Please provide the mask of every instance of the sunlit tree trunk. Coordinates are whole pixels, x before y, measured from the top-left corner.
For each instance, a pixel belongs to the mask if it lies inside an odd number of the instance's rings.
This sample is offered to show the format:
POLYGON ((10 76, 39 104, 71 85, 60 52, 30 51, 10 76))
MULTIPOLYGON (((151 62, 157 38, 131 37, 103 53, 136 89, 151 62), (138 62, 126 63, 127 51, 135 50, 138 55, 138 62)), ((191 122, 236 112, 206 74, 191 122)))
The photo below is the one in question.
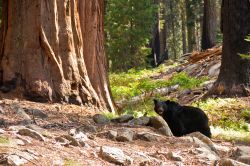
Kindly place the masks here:
POLYGON ((92 5, 83 5, 84 1, 78 0, 5 0, 3 6, 3 23, 1 29, 0 51, 1 89, 4 93, 11 91, 20 93, 30 99, 38 101, 63 101, 76 104, 89 103, 108 108, 113 108, 110 95, 108 88, 107 73, 105 55, 103 49, 103 13, 104 5, 103 0, 90 1, 92 5), (86 18, 79 14, 80 8, 82 13, 91 11, 86 18), (91 31, 87 36, 85 31, 91 31), (93 70, 88 66, 92 65, 93 70), (88 21, 92 19, 92 22, 88 21), (94 76, 93 72, 96 72, 94 76))

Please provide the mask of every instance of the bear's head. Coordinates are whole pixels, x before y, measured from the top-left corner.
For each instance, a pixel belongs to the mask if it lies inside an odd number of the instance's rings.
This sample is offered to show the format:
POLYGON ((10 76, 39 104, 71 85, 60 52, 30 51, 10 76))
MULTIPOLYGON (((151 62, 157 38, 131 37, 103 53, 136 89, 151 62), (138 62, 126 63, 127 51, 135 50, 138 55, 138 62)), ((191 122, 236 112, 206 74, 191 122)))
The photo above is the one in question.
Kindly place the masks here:
POLYGON ((159 101, 161 100, 154 99, 154 109, 157 114, 162 115, 165 110, 167 110, 167 106, 165 102, 163 101, 159 101))
POLYGON ((179 109, 180 107, 180 105, 176 102, 168 100, 166 101, 162 101, 155 99, 154 100, 154 109, 157 114, 162 115, 165 111, 167 112, 171 111, 175 111, 179 109))

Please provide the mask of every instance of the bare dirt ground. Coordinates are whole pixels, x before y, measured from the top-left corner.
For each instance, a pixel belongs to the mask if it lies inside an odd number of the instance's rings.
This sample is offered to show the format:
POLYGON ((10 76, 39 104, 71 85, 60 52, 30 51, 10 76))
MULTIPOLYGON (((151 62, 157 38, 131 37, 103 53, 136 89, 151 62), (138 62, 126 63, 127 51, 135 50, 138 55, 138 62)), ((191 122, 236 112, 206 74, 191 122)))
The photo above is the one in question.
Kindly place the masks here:
MULTIPOLYGON (((26 165, 109 165, 114 165, 116 164, 102 158, 100 155, 100 147, 104 146, 115 147, 121 149, 125 155, 129 156, 133 161, 132 165, 195 165, 199 166, 206 165, 210 165, 214 162, 202 153, 196 150, 199 146, 198 144, 190 142, 188 138, 183 137, 179 138, 175 137, 167 137, 160 134, 158 141, 151 141, 135 140, 128 142, 120 142, 110 139, 105 136, 105 131, 128 128, 128 126, 122 124, 118 125, 111 123, 103 125, 98 125, 93 122, 92 117, 96 112, 95 108, 87 107, 81 107, 73 105, 53 104, 48 104, 38 103, 22 100, 14 100, 4 99, 0 101, 1 111, 0 117, 3 131, 0 137, 8 138, 8 142, 0 140, 0 151, 2 162, 10 155, 15 155, 28 161, 23 164, 26 165), (30 137, 18 134, 14 126, 26 126, 24 119, 12 111, 18 107, 24 109, 36 109, 40 110, 48 116, 47 118, 32 117, 32 123, 40 127, 45 138, 45 141, 40 141, 30 137), (63 144, 55 140, 55 138, 63 135, 67 135, 73 129, 78 128, 82 126, 95 126, 97 130, 96 132, 87 134, 88 139, 85 139, 85 146, 76 146, 63 144), (180 157, 174 158, 169 157, 169 151, 180 157)), ((219 157, 222 158, 231 156, 237 151, 233 143, 217 140, 213 140, 218 147, 223 147, 219 151, 219 157)), ((129 128, 136 132, 145 132, 158 133, 152 127, 142 126, 133 126, 129 128)))

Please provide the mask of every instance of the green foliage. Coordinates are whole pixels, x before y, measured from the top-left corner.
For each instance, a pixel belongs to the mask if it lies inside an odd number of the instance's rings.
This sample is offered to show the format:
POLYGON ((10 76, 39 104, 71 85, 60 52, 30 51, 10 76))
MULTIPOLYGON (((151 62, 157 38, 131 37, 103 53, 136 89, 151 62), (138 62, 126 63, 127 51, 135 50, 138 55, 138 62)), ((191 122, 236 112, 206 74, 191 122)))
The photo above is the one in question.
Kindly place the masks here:
POLYGON ((193 103, 193 105, 202 109, 208 114, 211 124, 211 125, 220 127, 226 129, 232 129, 238 131, 250 131, 249 127, 248 129, 248 124, 245 119, 245 114, 246 116, 247 112, 245 109, 246 106, 240 100, 228 98, 224 99, 219 98, 217 99, 209 99, 205 101, 197 102, 193 103))
POLYGON ((0 144, 9 144, 10 143, 10 139, 9 138, 4 136, 0 136, 0 144))
POLYGON ((102 114, 105 116, 109 119, 113 119, 118 117, 118 114, 110 112, 103 112, 102 114))
MULTIPOLYGON (((242 57, 241 58, 250 60, 250 52, 247 54, 238 54, 242 57)), ((250 42, 250 33, 245 40, 248 42, 250 42)))
POLYGON ((73 159, 64 159, 64 166, 80 166, 83 165, 79 162, 73 159))
POLYGON ((224 130, 226 129, 219 127, 211 127, 211 130, 213 134, 213 137, 221 139, 229 140, 230 141, 235 140, 233 141, 249 142, 250 142, 250 132, 241 131, 237 131, 232 129, 228 129, 224 130))
POLYGON ((111 70, 116 71, 125 71, 133 67, 142 67, 145 63, 146 55, 150 54, 150 49, 146 48, 146 46, 149 42, 151 35, 152 26, 154 23, 154 16, 157 9, 155 5, 153 5, 153 1, 149 0, 108 0, 107 5, 105 19, 106 42, 106 46, 107 54, 109 58, 110 62, 111 70))
POLYGON ((249 124, 250 122, 250 108, 242 110, 241 114, 241 118, 242 116, 249 124))
POLYGON ((196 87, 197 87, 201 84, 207 80, 207 78, 206 77, 200 78, 202 79, 198 79, 193 77, 188 76, 186 73, 182 72, 181 73, 175 74, 171 80, 170 81, 170 85, 174 85, 179 84, 182 89, 190 89, 196 87))
POLYGON ((126 73, 112 73, 110 76, 111 91, 115 100, 120 100, 123 98, 129 99, 133 97, 149 91, 153 90, 157 88, 161 88, 179 84, 181 89, 188 89, 192 88, 197 87, 206 80, 206 78, 198 79, 189 76, 185 73, 178 73, 174 75, 171 79, 152 79, 149 77, 155 75, 160 72, 161 72, 162 68, 150 70, 143 69, 145 70, 138 70, 140 71, 133 69, 130 70, 126 73))

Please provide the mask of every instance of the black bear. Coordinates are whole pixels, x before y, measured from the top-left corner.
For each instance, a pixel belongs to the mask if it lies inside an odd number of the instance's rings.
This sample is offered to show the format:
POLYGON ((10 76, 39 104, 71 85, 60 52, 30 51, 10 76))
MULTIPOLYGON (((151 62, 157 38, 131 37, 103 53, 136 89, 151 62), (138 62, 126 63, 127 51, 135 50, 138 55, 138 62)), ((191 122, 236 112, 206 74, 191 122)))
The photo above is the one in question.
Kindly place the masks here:
POLYGON ((208 118, 206 114, 200 109, 195 107, 189 106, 182 106, 180 105, 176 102, 168 100, 166 101, 160 101, 155 99, 154 102, 155 106, 154 109, 159 115, 163 117, 163 118, 168 124, 174 136, 182 136, 193 132, 197 132, 197 131, 205 135, 210 138, 211 138, 211 132, 208 123, 208 118))

